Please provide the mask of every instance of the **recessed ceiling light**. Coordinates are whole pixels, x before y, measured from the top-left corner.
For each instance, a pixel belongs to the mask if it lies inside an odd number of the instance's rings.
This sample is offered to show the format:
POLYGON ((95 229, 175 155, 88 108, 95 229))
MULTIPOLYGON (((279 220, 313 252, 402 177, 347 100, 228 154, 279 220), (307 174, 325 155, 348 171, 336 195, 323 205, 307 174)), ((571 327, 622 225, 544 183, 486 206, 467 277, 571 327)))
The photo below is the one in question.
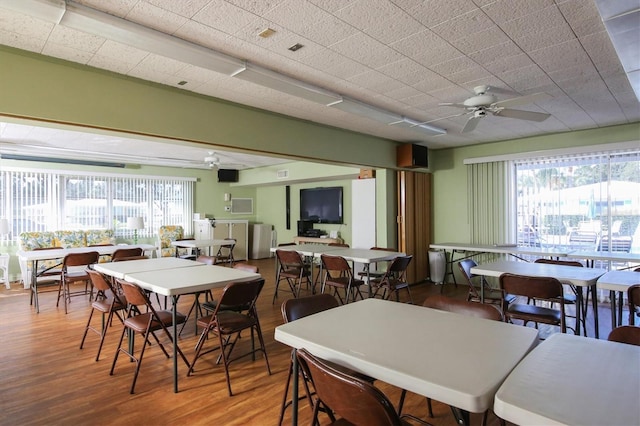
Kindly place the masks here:
POLYGON ((276 31, 270 28, 266 28, 266 29, 259 33, 258 35, 263 38, 267 38, 273 35, 276 31))
POLYGON ((298 43, 297 43, 287 49, 293 52, 294 52, 302 48, 303 46, 302 44, 298 43))

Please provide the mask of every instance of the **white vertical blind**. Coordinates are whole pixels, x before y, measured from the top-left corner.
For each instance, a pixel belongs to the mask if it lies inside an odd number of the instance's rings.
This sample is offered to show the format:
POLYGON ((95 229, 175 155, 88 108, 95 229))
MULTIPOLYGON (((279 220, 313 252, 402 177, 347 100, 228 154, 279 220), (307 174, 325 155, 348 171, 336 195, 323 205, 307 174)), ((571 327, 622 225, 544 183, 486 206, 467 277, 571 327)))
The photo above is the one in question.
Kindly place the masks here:
POLYGON ((511 243, 512 234, 509 230, 511 221, 509 217, 509 208, 510 204, 508 190, 510 186, 508 179, 509 175, 507 162, 497 161, 498 162, 478 163, 468 166, 468 201, 469 209, 468 213, 471 233, 471 244, 500 244, 511 243))

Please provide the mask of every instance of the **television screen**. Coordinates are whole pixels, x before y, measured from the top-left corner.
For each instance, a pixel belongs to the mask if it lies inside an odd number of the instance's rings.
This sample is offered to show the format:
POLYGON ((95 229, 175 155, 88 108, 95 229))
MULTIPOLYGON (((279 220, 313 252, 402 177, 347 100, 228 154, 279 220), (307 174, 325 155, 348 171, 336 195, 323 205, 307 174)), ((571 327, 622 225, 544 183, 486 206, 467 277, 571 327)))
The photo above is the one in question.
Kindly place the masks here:
POLYGON ((343 187, 325 187, 323 188, 300 189, 300 219, 316 223, 343 224, 343 187))

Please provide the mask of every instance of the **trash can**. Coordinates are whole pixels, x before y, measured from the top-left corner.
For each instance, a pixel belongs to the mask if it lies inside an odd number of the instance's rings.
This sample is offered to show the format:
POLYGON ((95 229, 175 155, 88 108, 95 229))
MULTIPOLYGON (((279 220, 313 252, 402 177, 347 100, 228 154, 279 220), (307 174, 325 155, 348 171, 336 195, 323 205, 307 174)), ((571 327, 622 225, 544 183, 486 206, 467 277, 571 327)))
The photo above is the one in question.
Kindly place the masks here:
POLYGON ((429 257, 430 279, 433 283, 440 284, 444 284, 444 280, 446 271, 446 252, 441 250, 439 251, 432 250, 428 252, 429 257))

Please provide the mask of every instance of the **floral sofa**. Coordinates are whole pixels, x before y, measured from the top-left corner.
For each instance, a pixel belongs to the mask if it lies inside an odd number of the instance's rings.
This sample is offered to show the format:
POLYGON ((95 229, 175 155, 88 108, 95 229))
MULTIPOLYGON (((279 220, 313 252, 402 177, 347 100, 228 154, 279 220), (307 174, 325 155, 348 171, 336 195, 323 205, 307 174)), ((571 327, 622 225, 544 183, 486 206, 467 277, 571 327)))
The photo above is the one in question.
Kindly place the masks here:
MULTIPOLYGON (((113 230, 109 229, 100 229, 98 230, 76 230, 72 231, 68 230, 54 231, 30 232, 24 232, 19 235, 19 240, 20 250, 25 251, 58 247, 61 248, 68 248, 116 244, 113 230)), ((25 288, 30 287, 32 262, 27 262, 19 259, 22 279, 25 288)), ((38 268, 40 271, 55 267, 60 264, 61 259, 56 260, 50 260, 38 263, 38 268)), ((108 261, 107 257, 102 256, 100 261, 108 261)))

